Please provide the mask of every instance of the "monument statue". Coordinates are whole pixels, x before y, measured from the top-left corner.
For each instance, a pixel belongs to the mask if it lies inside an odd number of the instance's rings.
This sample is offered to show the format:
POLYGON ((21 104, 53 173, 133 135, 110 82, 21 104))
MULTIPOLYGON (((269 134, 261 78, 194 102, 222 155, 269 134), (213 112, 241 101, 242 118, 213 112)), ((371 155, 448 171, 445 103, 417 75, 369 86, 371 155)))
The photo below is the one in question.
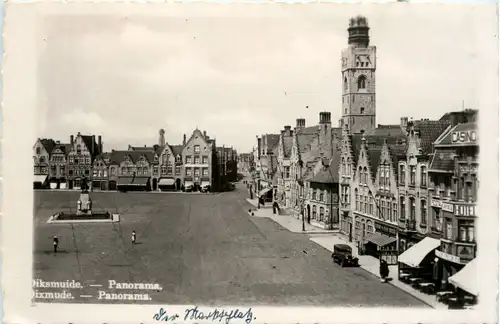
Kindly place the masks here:
POLYGON ((87 179, 84 177, 82 180, 81 189, 81 193, 78 201, 77 202, 77 215, 92 215, 92 201, 90 197, 89 188, 88 184, 87 183, 87 179))

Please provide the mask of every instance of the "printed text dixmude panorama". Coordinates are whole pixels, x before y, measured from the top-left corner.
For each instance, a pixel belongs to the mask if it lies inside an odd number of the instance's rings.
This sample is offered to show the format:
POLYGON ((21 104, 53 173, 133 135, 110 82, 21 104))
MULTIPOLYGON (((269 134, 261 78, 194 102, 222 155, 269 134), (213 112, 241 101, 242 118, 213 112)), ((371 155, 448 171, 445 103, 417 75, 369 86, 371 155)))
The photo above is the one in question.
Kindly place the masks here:
POLYGON ((109 300, 138 301, 151 301, 152 299, 148 292, 154 291, 159 292, 163 290, 162 286, 156 283, 123 283, 112 280, 108 280, 105 289, 104 285, 96 283, 83 284, 75 280, 57 281, 46 281, 39 279, 34 279, 32 284, 33 288, 33 298, 36 300, 43 300, 45 301, 56 300, 60 301, 65 300, 75 300, 75 298, 79 300, 86 299, 109 300), (85 292, 80 291, 85 290, 85 292))
POLYGON ((242 310, 238 309, 226 310, 228 309, 208 309, 205 311, 200 310, 198 306, 193 306, 195 307, 185 309, 184 314, 173 313, 169 314, 166 309, 160 308, 158 312, 153 315, 153 319, 159 321, 170 321, 175 322, 181 318, 185 321, 189 320, 198 322, 203 321, 222 322, 229 324, 231 320, 244 320, 248 324, 252 323, 252 320, 256 319, 253 315, 252 309, 250 308, 242 310))

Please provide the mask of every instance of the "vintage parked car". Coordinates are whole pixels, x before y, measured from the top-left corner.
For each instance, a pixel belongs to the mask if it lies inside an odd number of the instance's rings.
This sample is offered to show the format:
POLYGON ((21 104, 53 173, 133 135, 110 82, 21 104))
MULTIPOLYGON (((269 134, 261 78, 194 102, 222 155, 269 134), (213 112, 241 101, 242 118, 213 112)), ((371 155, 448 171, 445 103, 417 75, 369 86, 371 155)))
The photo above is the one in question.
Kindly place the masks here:
POLYGON ((337 263, 343 267, 350 266, 355 266, 355 267, 359 266, 358 258, 352 256, 352 249, 349 245, 345 244, 335 244, 333 248, 332 258, 335 263, 337 263))

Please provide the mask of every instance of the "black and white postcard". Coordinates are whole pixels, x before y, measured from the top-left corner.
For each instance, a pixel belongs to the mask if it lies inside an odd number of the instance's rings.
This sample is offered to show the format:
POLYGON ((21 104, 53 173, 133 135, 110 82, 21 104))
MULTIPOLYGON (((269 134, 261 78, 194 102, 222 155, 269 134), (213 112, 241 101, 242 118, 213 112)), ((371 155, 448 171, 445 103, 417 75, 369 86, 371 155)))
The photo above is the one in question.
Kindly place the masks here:
POLYGON ((3 74, 2 211, 3 266, 2 281, 6 323, 474 323, 496 323, 498 272, 498 25, 497 4, 327 3, 281 3, 149 2, 56 2, 6 3, 3 74))

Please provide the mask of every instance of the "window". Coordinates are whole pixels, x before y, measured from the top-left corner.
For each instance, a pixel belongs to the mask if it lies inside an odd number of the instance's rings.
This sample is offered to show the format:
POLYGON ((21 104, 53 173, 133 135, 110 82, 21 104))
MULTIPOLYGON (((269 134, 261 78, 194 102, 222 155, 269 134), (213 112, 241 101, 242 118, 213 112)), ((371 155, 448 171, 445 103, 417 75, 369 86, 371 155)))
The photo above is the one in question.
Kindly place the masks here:
POLYGON ((166 166, 161 166, 161 173, 162 175, 166 175, 167 171, 167 170, 166 166))
POLYGON ((176 175, 180 175, 181 171, 181 170, 179 166, 176 166, 175 169, 175 173, 176 175))
POLYGON ((90 159, 91 161, 90 157, 86 157, 86 164, 90 164, 91 163, 90 159))
POLYGON ((85 174, 87 177, 90 173, 90 170, 88 169, 85 170, 85 174))
POLYGON ((346 75, 344 78, 344 90, 347 91, 348 89, 348 81, 346 75))
POLYGON ((400 165, 400 169, 399 173, 400 183, 403 184, 405 183, 405 167, 404 165, 400 165))
POLYGON ((200 169, 196 168, 195 170, 194 168, 194 175, 195 177, 199 177, 200 175, 200 169))
POLYGON ((40 147, 37 147, 36 149, 36 153, 38 156, 41 152, 41 151, 40 147))
POLYGON ((400 197, 400 202, 401 216, 400 218, 404 219, 406 218, 405 211, 405 197, 400 197))
POLYGON ((316 220, 317 211, 317 207, 315 206, 313 206, 312 210, 313 208, 313 219, 316 220))
POLYGON ((74 158, 75 157, 71 156, 69 158, 69 163, 74 163, 74 158))
POLYGON ((312 199, 315 200, 316 200, 316 189, 313 189, 312 192, 312 199))
POLYGON ((93 170, 93 177, 97 177, 97 170, 93 170))
POLYGON ((81 152, 81 146, 79 143, 77 146, 77 150, 76 150, 79 155, 81 152))
POLYGON ((416 167, 414 166, 410 166, 410 183, 411 185, 415 185, 416 171, 416 167))
POLYGON ((358 87, 358 90, 365 89, 366 89, 366 77, 363 75, 361 75, 358 79, 357 83, 358 87))
POLYGON ((393 201, 393 219, 391 220, 396 221, 397 221, 398 208, 395 198, 393 201))
POLYGON ((415 198, 411 197, 410 196, 409 202, 410 200, 410 220, 415 220, 415 212, 416 208, 415 203, 415 198))
POLYGON ((182 156, 178 155, 176 157, 176 162, 180 163, 181 161, 181 157, 182 156))
POLYGON ((360 114, 364 114, 365 110, 364 106, 363 108, 362 106, 360 109, 360 114))
POLYGON ((204 164, 208 164, 208 156, 203 156, 202 159, 202 163, 204 164))
POLYGON ((194 145, 194 152, 196 153, 200 153, 200 145, 194 145))
POLYGON ((364 212, 364 206, 363 197, 361 194, 359 197, 360 202, 359 209, 360 212, 364 212))
POLYGON ((323 201, 324 199, 324 195, 323 191, 320 191, 319 198, 320 201, 323 201))
POLYGON ((103 177, 107 177, 108 176, 107 172, 108 174, 107 170, 103 170, 103 177))
POLYGON ((421 224, 427 224, 427 205, 425 200, 421 200, 421 204, 420 208, 421 214, 421 224))
POLYGON ((186 156, 186 164, 191 164, 192 162, 191 156, 186 156))
POLYGON ((358 210, 359 212, 359 198, 358 189, 355 189, 355 210, 358 210))
POLYGON ((186 168, 186 176, 191 176, 192 175, 192 171, 191 168, 186 168))
POLYGON ((390 175, 389 167, 387 167, 385 171, 385 186, 388 191, 390 188, 390 180, 389 173, 390 175))
POLYGON ((447 220, 446 225, 446 239, 451 240, 452 240, 453 236, 452 233, 452 229, 453 231, 451 220, 447 220))
POLYGON ((167 166, 167 174, 171 175, 173 171, 172 166, 167 166))
POLYGON ((320 212, 319 219, 320 221, 324 221, 324 207, 320 207, 320 212))
POLYGON ((364 210, 363 208, 364 213, 367 213, 368 211, 368 197, 366 196, 364 196, 364 210))
POLYGON ((324 193, 324 199, 325 197, 324 202, 327 203, 328 203, 328 192, 325 188, 324 193))
POLYGON ((64 176, 65 174, 65 166, 60 166, 60 174, 64 176))
POLYGON ((427 168, 424 166, 422 166, 421 169, 421 175, 420 173, 421 179, 421 186, 427 186, 427 168))
POLYGON ((56 166, 51 166, 51 174, 54 174, 55 176, 56 172, 56 166))
POLYGON ((203 176, 208 176, 209 175, 208 168, 203 168, 202 171, 203 176))
POLYGON ((200 157, 199 156, 195 156, 194 159, 194 164, 200 164, 200 157))
POLYGON ((286 166, 288 167, 284 167, 285 171, 285 177, 286 179, 290 178, 290 167, 286 166))
POLYGON ((154 166, 153 169, 153 171, 154 175, 158 175, 159 167, 158 166, 154 166))

